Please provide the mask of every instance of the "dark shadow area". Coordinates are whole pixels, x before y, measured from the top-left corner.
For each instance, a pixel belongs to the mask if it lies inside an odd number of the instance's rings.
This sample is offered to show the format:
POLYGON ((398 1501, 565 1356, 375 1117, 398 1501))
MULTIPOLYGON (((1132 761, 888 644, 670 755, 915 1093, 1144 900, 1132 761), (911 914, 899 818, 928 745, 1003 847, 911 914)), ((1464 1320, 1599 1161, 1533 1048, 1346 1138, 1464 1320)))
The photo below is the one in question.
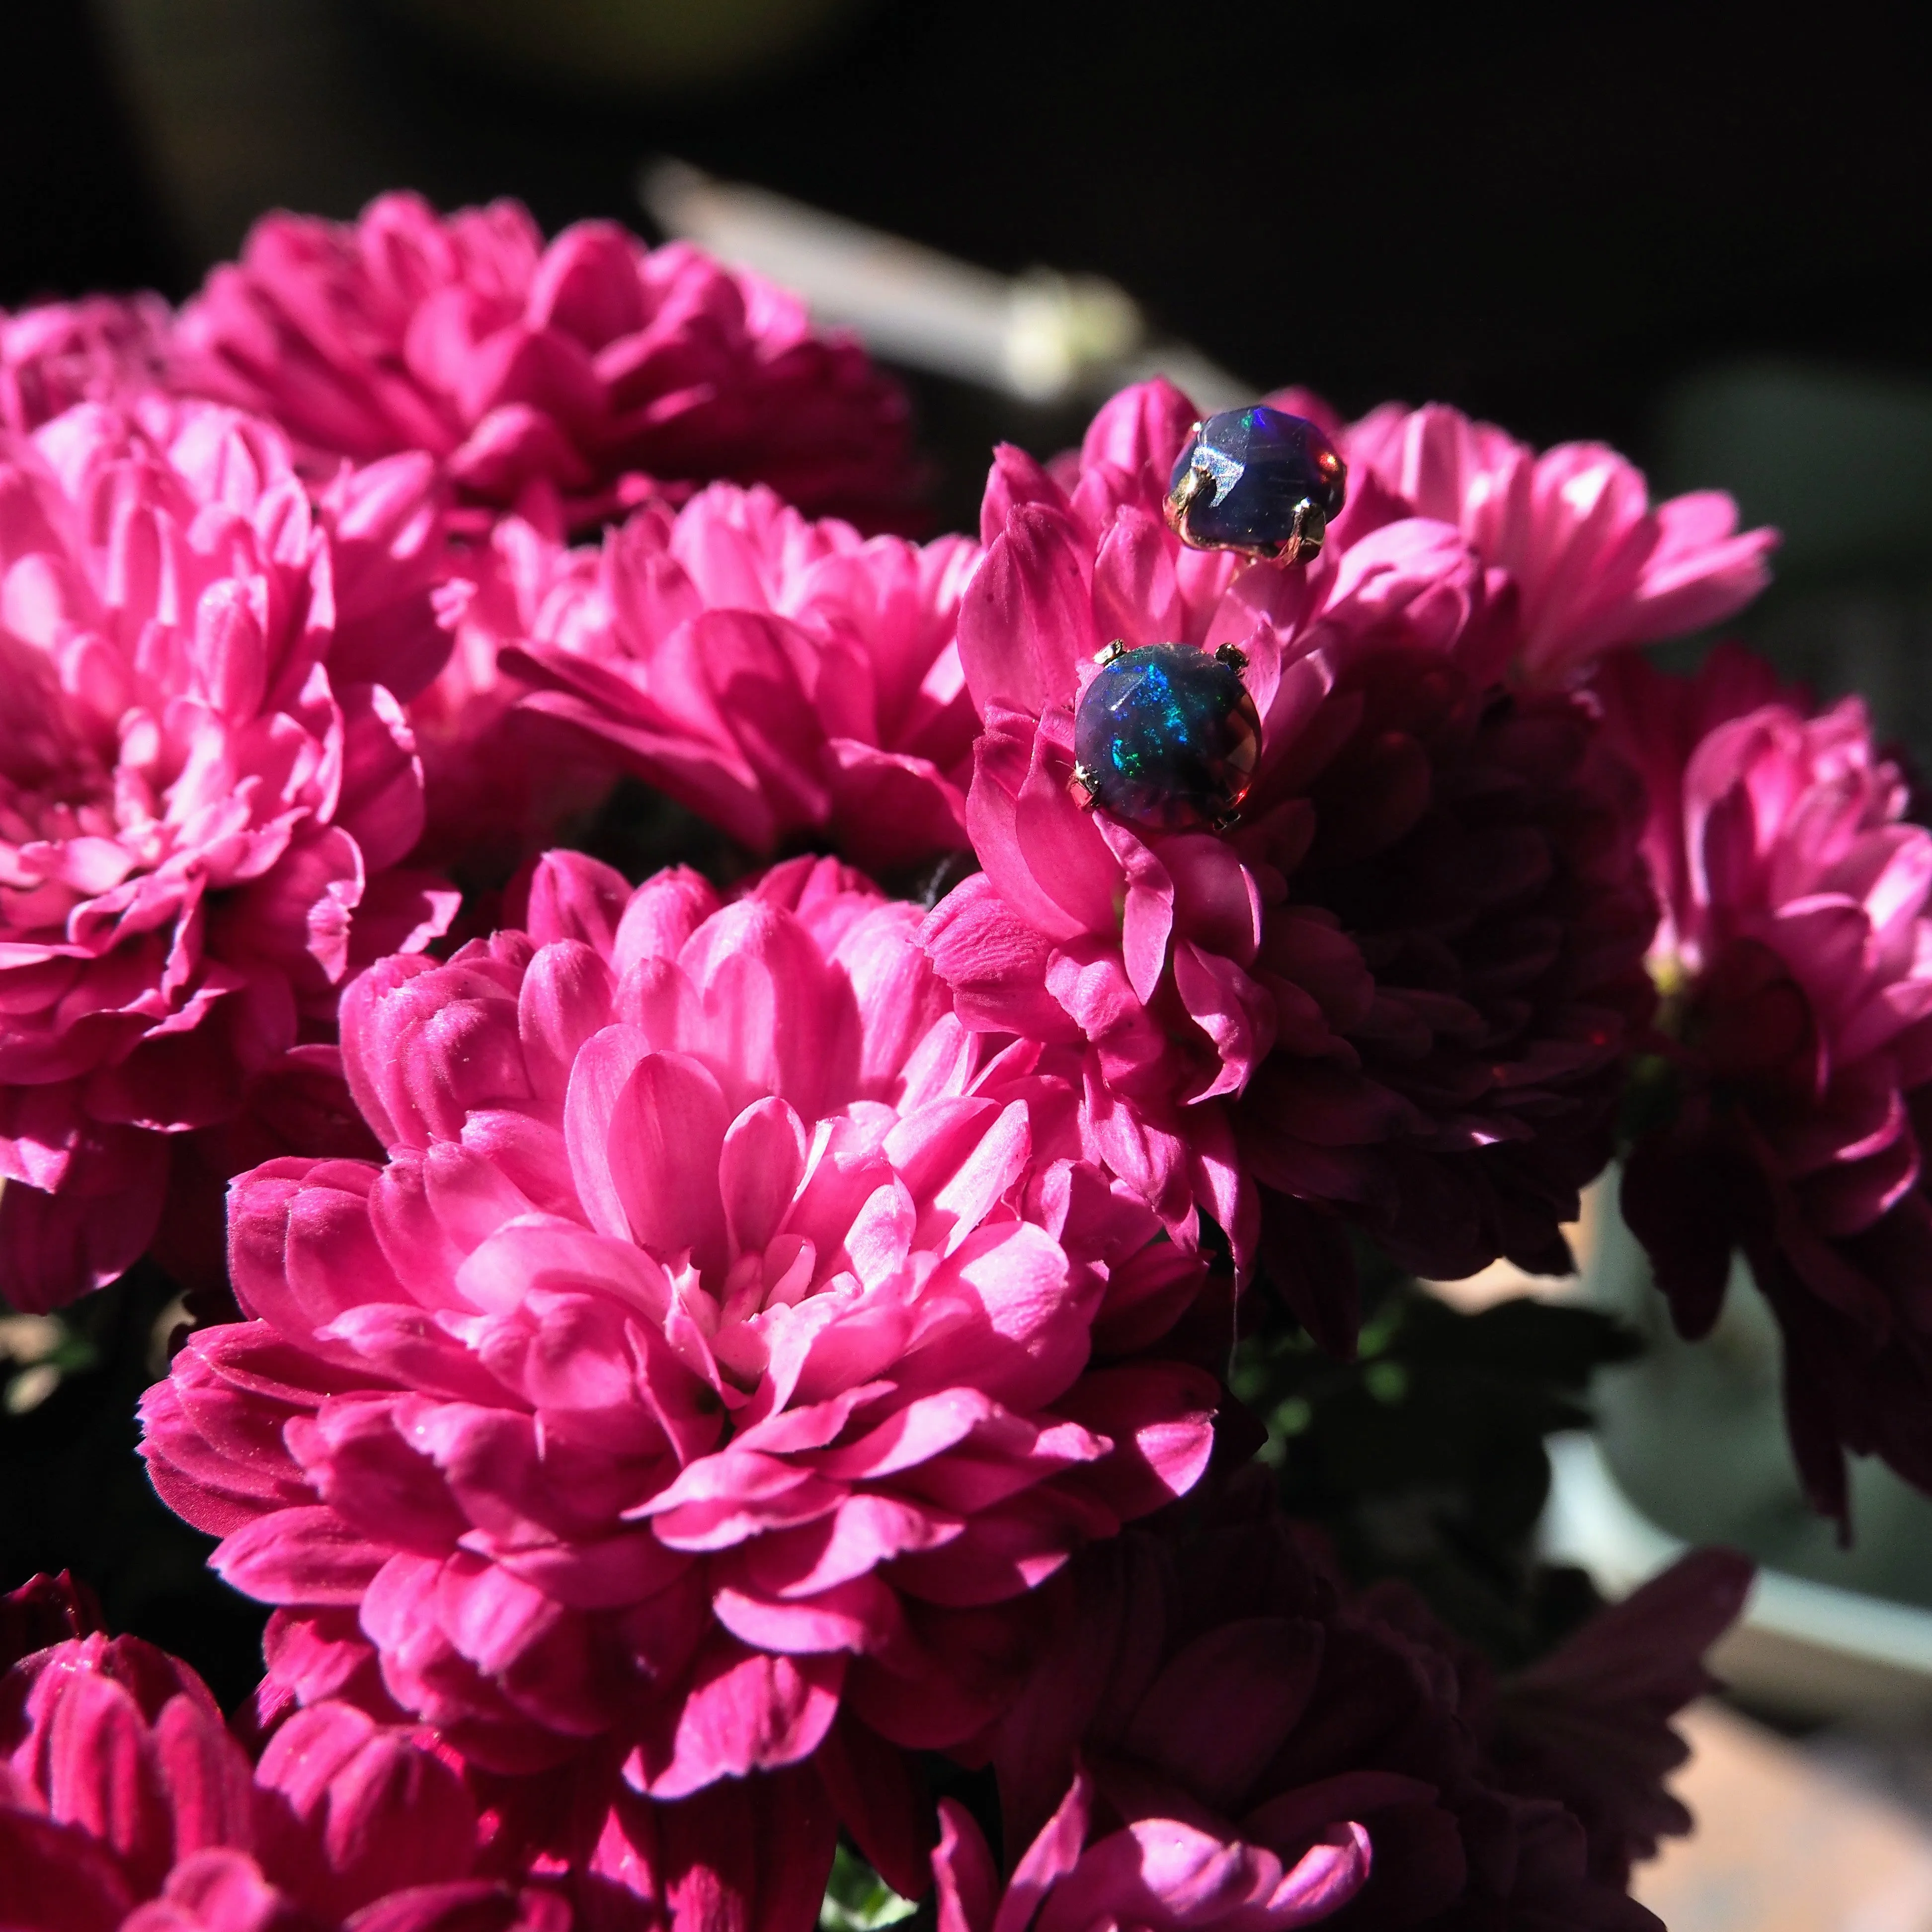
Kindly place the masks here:
POLYGON ((173 1516, 154 1492, 135 1450, 140 1433, 135 1412, 143 1391, 164 1370, 170 1334, 182 1317, 173 1283, 146 1262, 112 1286, 64 1312, 70 1370, 28 1412, 0 1414, 0 1589, 10 1588, 35 1572, 70 1568, 98 1591, 110 1630, 136 1634, 188 1660, 202 1676, 225 1708, 232 1708, 253 1689, 260 1675, 260 1639, 267 1610, 232 1591, 205 1566, 215 1542, 173 1516))
POLYGON ((11 307, 46 294, 172 284, 184 271, 172 257, 147 175, 103 44, 86 8, 68 0, 44 5, 14 0, 3 9, 5 58, 0 61, 0 304, 11 307))

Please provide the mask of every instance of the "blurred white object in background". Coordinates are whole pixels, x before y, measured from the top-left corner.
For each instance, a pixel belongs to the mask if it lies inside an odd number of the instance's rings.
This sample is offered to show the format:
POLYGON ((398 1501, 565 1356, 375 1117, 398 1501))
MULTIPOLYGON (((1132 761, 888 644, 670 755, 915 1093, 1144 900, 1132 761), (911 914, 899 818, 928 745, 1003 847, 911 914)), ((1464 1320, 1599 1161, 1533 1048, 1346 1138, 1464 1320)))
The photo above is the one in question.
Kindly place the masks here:
POLYGON ((1102 398, 1130 382, 1162 374, 1209 412, 1250 400, 1256 390, 1184 344, 1150 342, 1145 320, 1134 300, 1110 280, 1036 268, 1011 278, 756 187, 719 181, 680 160, 649 163, 638 175, 639 201, 666 234, 694 241, 726 261, 750 268, 803 296, 819 324, 850 328, 880 358, 1045 404, 1102 398))

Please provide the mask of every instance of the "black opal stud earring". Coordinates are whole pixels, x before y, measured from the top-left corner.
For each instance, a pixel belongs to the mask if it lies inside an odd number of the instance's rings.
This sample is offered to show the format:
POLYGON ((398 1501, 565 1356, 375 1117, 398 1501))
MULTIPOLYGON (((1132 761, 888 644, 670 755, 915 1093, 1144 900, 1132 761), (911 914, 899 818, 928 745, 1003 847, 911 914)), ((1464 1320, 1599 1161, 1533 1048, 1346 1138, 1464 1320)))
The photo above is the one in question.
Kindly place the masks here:
POLYGON ((1305 419, 1259 404, 1216 414, 1194 424, 1172 473, 1165 505, 1166 521, 1174 534, 1192 548, 1233 550, 1252 558, 1292 565, 1307 562, 1319 552, 1328 523, 1340 513, 1346 499, 1346 466, 1317 426, 1305 419))
POLYGON ((1236 822, 1258 763, 1262 736, 1258 712, 1241 679, 1248 660, 1236 646, 1226 644, 1212 653, 1186 644, 1162 644, 1130 649, 1118 640, 1096 655, 1101 669, 1087 686, 1076 712, 1074 779, 1087 803, 1132 823, 1156 830, 1227 829, 1236 822))

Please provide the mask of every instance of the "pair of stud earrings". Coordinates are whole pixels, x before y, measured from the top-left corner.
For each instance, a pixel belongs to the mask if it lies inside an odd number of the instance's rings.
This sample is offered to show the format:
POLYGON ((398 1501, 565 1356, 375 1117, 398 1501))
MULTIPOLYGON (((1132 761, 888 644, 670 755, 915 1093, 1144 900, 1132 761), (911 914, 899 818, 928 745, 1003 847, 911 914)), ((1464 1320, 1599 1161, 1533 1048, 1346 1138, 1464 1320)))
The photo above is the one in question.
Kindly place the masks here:
MULTIPOLYGON (((1258 712, 1241 679, 1246 658, 1232 644, 1210 652, 1185 645, 1161 643, 1130 649, 1118 640, 1097 654, 1101 670, 1088 684, 1076 710, 1074 783, 1086 806, 1154 830, 1227 829, 1236 823, 1258 761, 1262 737, 1258 712)), ((1346 466, 1317 425, 1258 404, 1195 422, 1172 472, 1164 507, 1168 528, 1190 548, 1234 550, 1253 560, 1291 566, 1312 560, 1346 498, 1346 466)))

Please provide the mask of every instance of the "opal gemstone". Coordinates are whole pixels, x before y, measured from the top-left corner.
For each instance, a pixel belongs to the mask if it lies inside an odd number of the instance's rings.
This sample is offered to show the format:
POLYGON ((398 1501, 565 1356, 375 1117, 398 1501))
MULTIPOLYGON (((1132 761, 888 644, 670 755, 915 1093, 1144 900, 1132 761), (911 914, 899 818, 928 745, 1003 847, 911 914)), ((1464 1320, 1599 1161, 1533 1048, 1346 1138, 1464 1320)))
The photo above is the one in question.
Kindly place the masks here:
POLYGON ((1209 416, 1190 437, 1171 476, 1170 494, 1178 489, 1190 470, 1200 470, 1206 480, 1184 511, 1186 539, 1202 548, 1231 548, 1268 556, 1285 549, 1294 535, 1296 511, 1304 502, 1312 504, 1325 522, 1338 514, 1346 500, 1346 466, 1318 428, 1307 420, 1258 404, 1209 416))
POLYGON ((1250 788, 1260 749, 1261 722, 1242 680, 1236 653, 1225 659, 1186 644, 1161 644, 1119 651, 1104 664, 1081 696, 1075 719, 1075 754, 1094 805, 1136 825, 1170 830, 1215 824, 1238 808, 1250 788))

